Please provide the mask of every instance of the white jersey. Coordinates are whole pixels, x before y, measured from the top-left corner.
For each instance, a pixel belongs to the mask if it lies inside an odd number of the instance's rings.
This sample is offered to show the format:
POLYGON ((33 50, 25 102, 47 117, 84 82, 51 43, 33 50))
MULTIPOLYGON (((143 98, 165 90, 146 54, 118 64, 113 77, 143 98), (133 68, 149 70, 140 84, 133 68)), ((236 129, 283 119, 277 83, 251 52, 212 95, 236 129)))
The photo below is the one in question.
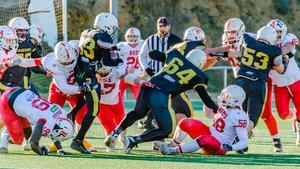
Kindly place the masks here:
MULTIPOLYGON (((270 74, 271 74, 273 80, 273 84, 280 87, 285 86, 291 85, 292 84, 299 80, 300 80, 300 71, 296 61, 294 55, 294 57, 293 57, 289 59, 289 63, 287 67, 286 72, 283 74, 278 73, 274 70, 271 70, 270 74)), ((280 45, 279 43, 279 47, 283 47, 285 44, 290 43, 293 45, 293 49, 292 53, 295 55, 296 51, 296 50, 295 46, 299 44, 299 40, 298 39, 294 34, 290 33, 289 32, 286 36, 286 37, 280 45)))
POLYGON ((231 145, 236 137, 237 133, 235 128, 240 127, 245 129, 245 132, 249 121, 249 119, 247 115, 243 110, 235 109, 225 109, 224 114, 220 114, 220 113, 216 115, 215 123, 211 126, 210 125, 210 130, 213 136, 222 144, 226 144, 231 145))
POLYGON ((53 77, 53 81, 58 89, 63 93, 68 95, 79 94, 80 92, 79 87, 77 83, 75 83, 74 75, 74 71, 72 70, 73 71, 66 70, 59 66, 55 59, 54 53, 50 53, 43 59, 42 64, 46 71, 50 72, 51 73, 53 77))
POLYGON ((13 108, 16 114, 21 117, 26 118, 31 124, 35 125, 40 121, 44 121, 44 126, 42 131, 42 135, 45 136, 49 136, 53 129, 55 125, 58 118, 66 118, 67 114, 59 105, 53 104, 42 98, 29 90, 25 90, 25 91, 18 95, 15 100, 13 106, 13 108))
POLYGON ((103 104, 114 105, 118 103, 119 99, 119 93, 120 81, 120 77, 125 74, 125 64, 121 65, 123 66, 113 67, 111 71, 107 76, 98 78, 99 86, 100 84, 101 90, 100 92, 101 96, 100 103, 103 104))
MULTIPOLYGON (((241 65, 240 61, 236 58, 230 57, 228 57, 228 60, 230 63, 231 64, 235 79, 236 77, 237 79, 237 74, 240 68, 240 63, 241 65)), ((232 46, 230 50, 231 52, 235 51, 239 51, 240 49, 240 42, 235 42, 237 43, 231 44, 232 46)), ((227 45, 229 44, 225 36, 225 34, 223 34, 222 37, 222 44, 225 45, 225 44, 227 45)), ((256 34, 247 32, 248 33, 244 33, 252 37, 256 38, 256 34)))
MULTIPOLYGON (((7 51, 7 52, 2 48, 0 46, 0 63, 8 62, 9 61, 13 59, 16 55, 17 49, 11 51, 7 51)), ((1 69, 0 75, 2 75, 4 73, 5 69, 3 69, 2 71, 1 69)))
POLYGON ((127 66, 126 68, 126 72, 128 72, 132 74, 137 77, 138 76, 140 75, 142 69, 139 63, 139 53, 143 45, 144 41, 142 40, 141 40, 135 45, 131 45, 127 43, 129 42, 121 42, 117 45, 120 50, 120 54, 122 59, 127 66))

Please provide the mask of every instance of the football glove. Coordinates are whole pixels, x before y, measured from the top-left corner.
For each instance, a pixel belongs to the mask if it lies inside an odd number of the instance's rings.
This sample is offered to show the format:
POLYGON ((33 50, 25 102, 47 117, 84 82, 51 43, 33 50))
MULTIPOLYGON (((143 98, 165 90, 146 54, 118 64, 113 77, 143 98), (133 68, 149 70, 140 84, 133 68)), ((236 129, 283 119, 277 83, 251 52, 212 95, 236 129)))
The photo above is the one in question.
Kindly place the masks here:
POLYGON ((90 82, 86 81, 82 83, 83 84, 79 86, 80 91, 85 92, 90 92, 91 90, 90 82))
POLYGON ((222 149, 226 151, 232 151, 232 146, 231 146, 227 144, 222 144, 222 149))

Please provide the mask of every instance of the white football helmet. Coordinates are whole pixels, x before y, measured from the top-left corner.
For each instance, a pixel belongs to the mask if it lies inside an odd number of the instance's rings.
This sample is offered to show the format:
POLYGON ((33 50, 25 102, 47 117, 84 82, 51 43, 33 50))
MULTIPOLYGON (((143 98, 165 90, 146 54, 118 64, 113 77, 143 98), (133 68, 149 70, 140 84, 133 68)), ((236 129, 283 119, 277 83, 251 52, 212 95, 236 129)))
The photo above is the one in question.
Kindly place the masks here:
POLYGON ((218 95, 218 102, 219 106, 221 106, 225 108, 230 107, 242 107, 242 105, 246 97, 245 91, 240 86, 234 85, 230 85, 223 89, 220 95, 219 97, 218 95))
POLYGON ((203 32, 201 28, 197 27, 191 27, 187 29, 186 30, 184 34, 183 40, 186 41, 199 41, 199 40, 203 42, 204 42, 206 37, 204 32, 203 32))
POLYGON ((244 23, 241 19, 237 18, 230 18, 225 24, 224 29, 224 33, 226 36, 226 40, 227 38, 228 43, 234 43, 239 42, 239 41, 242 37, 245 31, 245 27, 244 23))
POLYGON ((68 42, 64 41, 61 41, 55 45, 54 52, 55 59, 60 67, 64 69, 65 70, 69 71, 73 70, 76 64, 77 58, 77 54, 75 50, 72 45, 68 42))
POLYGON ((128 29, 125 34, 125 39, 127 43, 132 45, 136 44, 140 41, 141 37, 141 35, 140 30, 134 27, 132 27, 128 29))
POLYGON ((77 40, 70 40, 69 43, 72 44, 72 45, 74 48, 77 54, 77 58, 79 55, 80 50, 79 47, 79 42, 81 41, 77 40))
POLYGON ((39 45, 42 41, 44 36, 44 32, 43 32, 42 28, 36 25, 31 25, 29 29, 29 34, 31 38, 36 40, 39 45))
POLYGON ((276 31, 273 27, 269 26, 263 26, 263 27, 259 29, 257 33, 257 37, 256 39, 258 40, 262 40, 269 43, 270 45, 274 45, 276 44, 277 36, 276 31))
POLYGON ((270 21, 267 25, 267 26, 271 26, 272 27, 276 30, 277 34, 277 44, 278 44, 284 40, 286 36, 287 32, 287 28, 286 24, 282 21, 278 19, 274 19, 270 21), (280 33, 282 34, 279 34, 280 33))
POLYGON ((15 30, 20 41, 24 41, 26 38, 27 32, 28 34, 29 25, 26 19, 25 19, 21 17, 16 17, 12 19, 11 19, 8 24, 8 26, 9 26, 15 30))
POLYGON ((73 136, 74 130, 74 125, 70 119, 66 118, 58 118, 54 128, 50 134, 50 138, 54 141, 58 141, 61 142, 71 138, 73 136))
POLYGON ((118 28, 118 22, 115 16, 109 13, 104 12, 99 14, 98 14, 95 19, 94 24, 94 28, 99 29, 105 31, 110 35, 111 35, 112 39, 118 38, 116 36, 116 35, 118 28))
POLYGON ((201 49, 194 49, 188 53, 186 57, 187 61, 188 60, 195 65, 195 66, 200 68, 201 69, 203 68, 206 63, 207 58, 205 52, 201 49))
POLYGON ((18 48, 18 38, 15 32, 11 27, 7 26, 0 26, 0 47, 4 48, 2 49, 10 50, 14 50, 18 48))

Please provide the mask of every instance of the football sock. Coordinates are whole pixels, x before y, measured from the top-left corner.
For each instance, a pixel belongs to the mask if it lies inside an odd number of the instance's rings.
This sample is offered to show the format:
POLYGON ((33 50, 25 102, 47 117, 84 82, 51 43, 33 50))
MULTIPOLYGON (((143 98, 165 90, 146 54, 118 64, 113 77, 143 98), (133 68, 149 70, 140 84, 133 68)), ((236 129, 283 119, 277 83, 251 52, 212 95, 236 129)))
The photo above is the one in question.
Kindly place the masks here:
POLYGON ((200 147, 197 141, 196 140, 193 140, 186 142, 183 144, 178 146, 177 149, 180 153, 188 153, 197 151, 201 148, 200 147))
POLYGON ((187 137, 187 133, 185 131, 181 130, 179 126, 177 126, 172 140, 170 144, 171 147, 177 146, 179 144, 187 137))
POLYGON ((76 138, 77 140, 82 141, 83 141, 84 138, 92 123, 95 118, 95 116, 92 116, 86 115, 84 119, 83 120, 80 130, 79 130, 77 135, 76 138))
POLYGON ((279 133, 276 119, 271 115, 271 116, 265 119, 264 120, 265 123, 268 129, 270 134, 272 137, 273 139, 274 137, 272 136, 278 135, 278 139, 279 137, 279 133))

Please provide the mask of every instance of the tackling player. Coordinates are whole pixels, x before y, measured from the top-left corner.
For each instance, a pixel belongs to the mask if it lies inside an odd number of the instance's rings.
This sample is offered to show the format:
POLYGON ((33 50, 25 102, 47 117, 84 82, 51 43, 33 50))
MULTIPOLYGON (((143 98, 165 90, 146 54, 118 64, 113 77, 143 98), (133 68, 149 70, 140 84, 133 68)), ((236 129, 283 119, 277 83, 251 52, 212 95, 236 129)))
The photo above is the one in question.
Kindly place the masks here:
POLYGON ((200 49, 191 50, 185 57, 184 52, 185 51, 174 48, 166 53, 166 58, 165 65, 161 71, 156 75, 155 75, 147 82, 143 83, 139 95, 136 105, 133 111, 129 112, 122 121, 120 125, 105 139, 105 145, 109 146, 114 143, 119 134, 138 120, 144 117, 150 109, 154 112, 159 128, 145 132, 140 135, 127 137, 128 144, 125 149, 125 152, 129 153, 133 147, 140 143, 158 140, 172 136, 176 125, 175 116, 174 112, 172 111, 170 98, 175 96, 187 90, 192 89, 196 90, 198 94, 206 105, 216 113, 219 107, 212 101, 205 88, 207 83, 208 78, 200 69, 204 66, 206 59, 205 53, 200 49))
POLYGON ((248 145, 247 125, 249 120, 247 115, 242 109, 242 104, 246 97, 244 90, 240 87, 236 85, 229 85, 223 90, 218 98, 219 107, 220 106, 224 108, 224 110, 217 113, 214 117, 214 124, 209 127, 201 121, 194 119, 190 119, 186 118, 181 120, 178 125, 175 132, 174 136, 170 144, 162 143, 160 147, 161 152, 166 155, 170 155, 182 153, 188 153, 197 151, 202 148, 203 154, 208 155, 225 155, 227 151, 236 151, 241 150, 247 147, 248 145), (188 134, 193 140, 187 142, 182 144, 181 143, 186 137, 188 134), (238 143, 232 144, 237 136, 240 140, 238 143))
POLYGON ((7 90, 1 95, 0 100, 0 114, 2 118, 3 123, 7 129, 8 133, 2 133, 1 142, 1 152, 7 152, 8 143, 18 144, 22 144, 25 134, 24 129, 29 127, 31 124, 35 126, 31 135, 30 139, 30 143, 32 150, 36 153, 40 155, 47 155, 48 151, 46 147, 39 145, 40 138, 43 136, 50 137, 55 144, 58 148, 57 154, 70 154, 62 149, 61 142, 65 140, 70 138, 73 134, 74 130, 74 125, 70 120, 66 118, 67 114, 61 107, 55 104, 50 103, 36 94, 29 90, 18 87, 14 87, 7 90))

